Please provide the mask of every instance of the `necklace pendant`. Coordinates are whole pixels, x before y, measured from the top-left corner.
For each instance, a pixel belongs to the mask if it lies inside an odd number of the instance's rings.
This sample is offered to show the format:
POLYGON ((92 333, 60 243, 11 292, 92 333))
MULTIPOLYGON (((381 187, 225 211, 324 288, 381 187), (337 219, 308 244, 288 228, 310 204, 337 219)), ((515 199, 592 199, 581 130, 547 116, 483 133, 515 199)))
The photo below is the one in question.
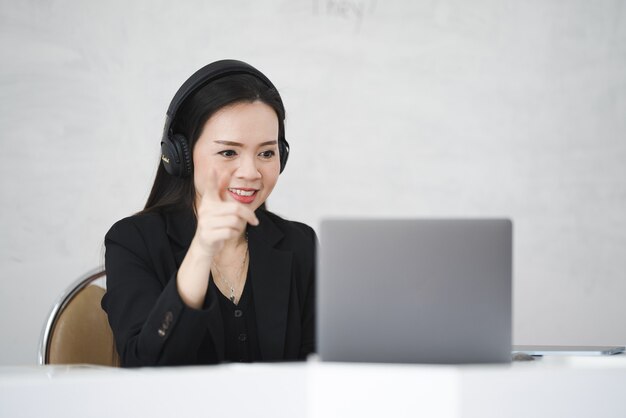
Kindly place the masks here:
POLYGON ((231 295, 230 298, 229 298, 232 303, 236 302, 235 301, 235 296, 233 295, 231 295))

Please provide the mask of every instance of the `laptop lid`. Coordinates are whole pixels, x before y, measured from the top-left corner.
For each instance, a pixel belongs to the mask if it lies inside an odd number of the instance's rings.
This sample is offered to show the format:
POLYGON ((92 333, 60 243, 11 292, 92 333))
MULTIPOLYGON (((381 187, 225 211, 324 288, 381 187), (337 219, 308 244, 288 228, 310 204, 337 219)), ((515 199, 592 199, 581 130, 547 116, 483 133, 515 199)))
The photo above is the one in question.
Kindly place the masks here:
POLYGON ((317 336, 318 352, 322 361, 338 361, 447 364, 507 362, 511 361, 512 273, 512 222, 504 219, 426 219, 392 220, 377 219, 359 220, 326 219, 321 222, 317 286, 317 336))

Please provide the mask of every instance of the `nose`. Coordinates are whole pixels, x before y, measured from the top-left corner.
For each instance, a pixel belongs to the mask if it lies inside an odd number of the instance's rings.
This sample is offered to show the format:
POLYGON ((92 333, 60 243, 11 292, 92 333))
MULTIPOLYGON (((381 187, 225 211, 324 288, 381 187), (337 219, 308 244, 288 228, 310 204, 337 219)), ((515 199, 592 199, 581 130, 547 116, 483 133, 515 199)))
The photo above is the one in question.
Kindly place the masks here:
POLYGON ((256 180, 261 178, 261 174, 258 169, 257 164, 256 158, 253 156, 242 156, 239 160, 240 163, 235 173, 236 177, 248 180, 256 180))

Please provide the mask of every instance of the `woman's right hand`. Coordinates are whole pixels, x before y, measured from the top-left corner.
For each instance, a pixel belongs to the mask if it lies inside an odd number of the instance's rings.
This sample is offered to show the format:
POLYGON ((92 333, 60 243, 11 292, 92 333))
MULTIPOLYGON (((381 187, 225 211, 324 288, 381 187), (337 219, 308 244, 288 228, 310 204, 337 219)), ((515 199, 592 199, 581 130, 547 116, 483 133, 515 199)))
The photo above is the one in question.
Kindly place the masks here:
POLYGON ((242 236, 248 223, 256 226, 259 222, 254 212, 243 204, 228 199, 228 176, 219 177, 216 171, 212 171, 212 178, 208 179, 206 186, 201 192, 196 204, 197 218, 197 227, 195 235, 192 241, 192 246, 197 246, 207 257, 212 258, 220 252, 226 241, 242 236))
POLYGON ((177 274, 177 288, 183 302, 192 308, 201 309, 208 288, 209 276, 213 259, 222 249, 226 241, 236 238, 244 233, 247 223, 257 226, 259 222, 253 211, 242 204, 232 201, 228 201, 228 177, 220 177, 214 171, 212 176, 196 202, 197 228, 191 244, 177 274))

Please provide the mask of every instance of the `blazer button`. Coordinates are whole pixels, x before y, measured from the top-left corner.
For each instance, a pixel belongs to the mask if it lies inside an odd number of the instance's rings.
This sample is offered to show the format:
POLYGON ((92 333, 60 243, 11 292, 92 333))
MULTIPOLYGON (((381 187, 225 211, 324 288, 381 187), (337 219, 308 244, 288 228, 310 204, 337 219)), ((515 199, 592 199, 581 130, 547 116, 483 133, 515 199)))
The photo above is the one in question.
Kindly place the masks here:
POLYGON ((238 309, 234 311, 234 317, 237 318, 242 317, 243 313, 243 311, 238 309))
POLYGON ((247 339, 247 335, 245 333, 241 333, 243 334, 240 334, 238 338, 240 342, 245 342, 247 339))
POLYGON ((159 327, 158 334, 160 337, 164 337, 173 321, 173 315, 171 311, 166 312, 166 313, 160 328, 159 327))

